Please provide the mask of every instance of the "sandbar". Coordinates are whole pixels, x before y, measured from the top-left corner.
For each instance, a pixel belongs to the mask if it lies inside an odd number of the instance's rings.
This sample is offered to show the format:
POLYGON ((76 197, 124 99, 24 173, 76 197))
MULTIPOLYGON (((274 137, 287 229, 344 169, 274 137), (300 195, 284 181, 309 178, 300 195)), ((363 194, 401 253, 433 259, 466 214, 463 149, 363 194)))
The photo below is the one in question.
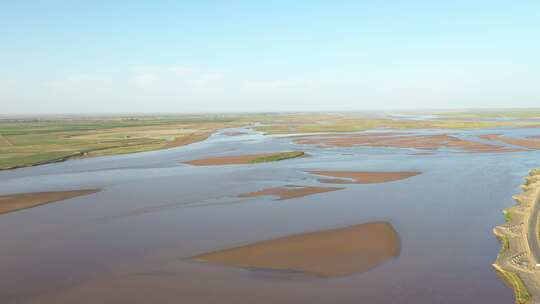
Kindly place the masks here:
POLYGON ((308 155, 301 151, 291 151, 287 152, 265 153, 228 156, 213 157, 188 161, 182 163, 198 166, 227 165, 232 164, 249 164, 282 160, 299 157, 306 156, 308 155))
POLYGON ((369 172, 347 171, 308 171, 308 173, 319 175, 328 176, 334 178, 327 178, 319 179, 319 181, 323 183, 338 184, 370 184, 390 182, 404 179, 415 176, 421 174, 421 172, 410 172, 406 171, 402 172, 369 172))
POLYGON ((46 204, 81 196, 92 194, 101 191, 98 189, 88 189, 84 190, 63 191, 51 192, 38 192, 7 195, 0 196, 0 214, 2 214, 30 208, 46 204))
POLYGON ((278 200, 283 200, 311 195, 319 193, 330 192, 344 189, 346 188, 328 187, 320 187, 298 186, 287 186, 283 187, 279 187, 269 188, 249 193, 241 194, 240 197, 247 197, 270 196, 274 196, 278 197, 278 200))
POLYGON ((371 222, 344 228, 313 232, 285 237, 197 256, 192 259, 201 262, 207 262, 236 267, 303 272, 307 274, 324 277, 343 276, 367 271, 400 254, 400 242, 398 234, 389 222, 371 222))
POLYGON ((533 149, 537 150, 540 149, 540 140, 538 140, 534 137, 529 137, 528 139, 524 138, 518 138, 505 136, 498 134, 486 134, 488 135, 484 135, 480 136, 481 138, 490 140, 494 140, 517 146, 523 147, 529 149, 533 149))
POLYGON ((426 150, 433 150, 443 148, 449 148, 461 150, 467 152, 513 152, 519 150, 494 144, 490 144, 473 141, 464 140, 448 134, 428 135, 398 135, 394 133, 370 133, 368 134, 351 134, 347 136, 331 136, 309 137, 300 138, 293 140, 298 144, 309 144, 332 147, 354 147, 358 146, 377 147, 412 148, 426 150))

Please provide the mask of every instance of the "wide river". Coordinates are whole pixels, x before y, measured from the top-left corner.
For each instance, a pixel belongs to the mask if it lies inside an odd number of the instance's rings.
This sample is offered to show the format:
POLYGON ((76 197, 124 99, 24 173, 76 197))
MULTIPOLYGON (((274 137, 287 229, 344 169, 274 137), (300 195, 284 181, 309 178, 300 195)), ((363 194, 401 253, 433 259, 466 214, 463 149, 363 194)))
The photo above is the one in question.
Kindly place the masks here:
MULTIPOLYGON (((492 231, 493 227, 503 222, 502 209, 513 204, 512 195, 520 191, 519 185, 529 169, 540 166, 540 152, 486 153, 468 153, 444 150, 429 154, 419 154, 411 149, 379 148, 322 148, 312 145, 295 145, 290 138, 265 136, 249 130, 244 135, 228 136, 224 133, 238 131, 229 129, 216 133, 206 141, 174 149, 118 156, 84 159, 0 172, 0 194, 100 188, 102 192, 7 214, 0 215, 0 303, 210 303, 412 303, 416 304, 451 303, 514 303, 512 291, 501 282, 491 266, 500 247, 492 231), (380 220, 392 223, 400 237, 401 251, 398 257, 364 273, 336 278, 307 278, 293 274, 220 266, 193 262, 189 257, 220 249, 288 235, 365 223, 380 220), (421 175, 389 183, 344 185, 347 189, 281 201, 269 197, 238 198, 239 194, 282 185, 321 185, 307 170, 402 171, 422 171, 421 175), (182 161, 213 156, 242 154, 302 149, 313 156, 272 163, 202 167, 184 165, 182 161)), ((525 135, 539 135, 540 129, 499 129, 462 132, 458 135, 467 138, 479 134, 495 133, 525 135)))

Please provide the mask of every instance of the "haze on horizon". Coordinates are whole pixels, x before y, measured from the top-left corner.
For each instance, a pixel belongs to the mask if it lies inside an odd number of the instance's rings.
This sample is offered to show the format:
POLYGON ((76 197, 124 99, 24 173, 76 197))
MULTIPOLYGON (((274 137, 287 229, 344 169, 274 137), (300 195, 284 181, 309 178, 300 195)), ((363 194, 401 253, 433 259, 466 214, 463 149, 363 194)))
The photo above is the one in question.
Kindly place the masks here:
POLYGON ((540 93, 540 1, 415 1, 276 1, 270 2, 248 1, 97 1, 84 2, 62 1, 12 1, 0 4, 0 34, 2 38, 0 55, 0 86, 1 114, 172 112, 334 111, 388 109, 513 108, 538 106, 540 93))

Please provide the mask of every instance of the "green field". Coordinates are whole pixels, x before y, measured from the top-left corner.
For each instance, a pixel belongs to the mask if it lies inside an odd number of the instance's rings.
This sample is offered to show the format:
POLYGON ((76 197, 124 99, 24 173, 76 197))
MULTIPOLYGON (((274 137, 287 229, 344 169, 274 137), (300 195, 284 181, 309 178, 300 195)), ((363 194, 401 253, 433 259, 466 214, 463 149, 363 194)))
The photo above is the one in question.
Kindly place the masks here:
POLYGON ((238 117, 200 116, 191 117, 157 117, 125 118, 62 119, 0 120, 0 169, 6 169, 64 160, 68 158, 100 156, 149 151, 183 145, 206 139, 213 132, 220 128, 231 126, 236 126, 240 124, 238 117))

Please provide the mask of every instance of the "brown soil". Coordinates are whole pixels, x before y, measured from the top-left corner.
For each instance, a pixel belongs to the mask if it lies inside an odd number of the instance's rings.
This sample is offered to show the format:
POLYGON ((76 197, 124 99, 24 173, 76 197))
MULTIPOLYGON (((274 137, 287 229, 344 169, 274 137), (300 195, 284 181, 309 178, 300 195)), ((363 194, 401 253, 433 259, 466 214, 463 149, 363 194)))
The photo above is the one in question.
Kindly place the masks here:
POLYGON ((395 181, 404 179, 415 176, 421 174, 421 172, 366 172, 344 171, 307 171, 312 174, 335 177, 331 179, 326 178, 318 180, 323 183, 340 184, 365 184, 382 183, 395 181), (353 180, 337 179, 335 178, 344 178, 351 179, 353 180))
POLYGON ((316 187, 294 186, 288 186, 286 187, 281 187, 269 188, 253 192, 239 195, 242 197, 247 197, 270 196, 276 196, 279 200, 283 200, 311 195, 319 193, 329 192, 343 189, 345 188, 325 187, 316 187))
POLYGON ((200 262, 207 262, 239 267, 248 267, 266 269, 292 271, 298 271, 314 275, 327 277, 347 275, 367 271, 390 259, 398 256, 400 251, 400 241, 398 235, 390 223, 386 222, 372 222, 339 229, 329 230, 285 237, 240 247, 215 252, 194 257, 193 259, 200 262))
POLYGON ((538 137, 530 137, 528 138, 530 139, 509 137, 498 134, 486 134, 488 135, 484 135, 480 136, 481 138, 489 140, 495 140, 516 146, 525 147, 523 148, 532 149, 536 149, 534 150, 540 149, 540 140, 537 140, 538 137))
POLYGON ((367 146, 374 147, 416 148, 417 149, 432 150, 442 148, 449 148, 462 150, 468 152, 512 152, 518 150, 501 146, 463 140, 447 134, 435 135, 397 135, 394 133, 373 133, 369 134, 355 134, 347 136, 333 136, 305 137, 296 139, 294 143, 301 144, 313 144, 325 146, 342 147, 367 146))
POLYGON ((0 196, 0 214, 2 214, 24 209, 35 207, 41 205, 86 195, 92 194, 101 190, 97 189, 89 189, 87 190, 61 191, 57 192, 40 192, 6 195, 0 196))

